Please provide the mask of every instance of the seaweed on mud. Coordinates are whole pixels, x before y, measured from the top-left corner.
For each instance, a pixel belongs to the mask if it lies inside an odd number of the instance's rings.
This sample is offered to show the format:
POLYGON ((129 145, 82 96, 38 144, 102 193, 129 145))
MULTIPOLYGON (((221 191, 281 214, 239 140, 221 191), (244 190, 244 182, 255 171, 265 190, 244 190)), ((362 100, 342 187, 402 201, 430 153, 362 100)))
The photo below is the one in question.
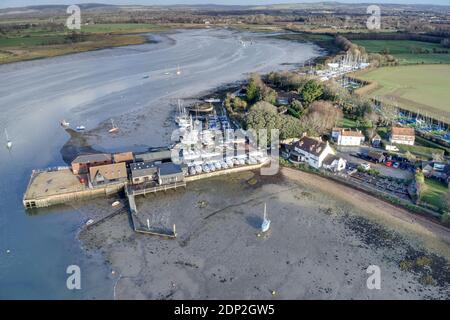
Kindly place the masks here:
POLYGON ((409 246, 403 259, 399 262, 400 268, 404 271, 409 271, 419 277, 419 282, 424 285, 433 285, 449 290, 450 288, 450 264, 446 259, 435 254, 426 252, 423 250, 418 250, 409 246))
POLYGON ((404 238, 392 231, 387 229, 380 225, 372 222, 367 219, 363 217, 353 216, 346 214, 342 218, 345 225, 354 235, 358 236, 363 243, 373 248, 377 249, 384 248, 395 249, 401 247, 408 245, 407 244, 404 238))
POLYGON ((385 254, 384 258, 397 265, 401 271, 413 273, 422 286, 434 286, 439 287, 444 295, 450 296, 450 264, 445 258, 432 253, 428 252, 422 248, 413 247, 405 238, 391 230, 389 230, 382 226, 372 222, 363 217, 351 216, 347 214, 343 218, 346 227, 365 244, 372 248, 377 249, 385 248, 391 249, 393 253, 403 252, 400 254, 393 254, 388 257, 385 254))

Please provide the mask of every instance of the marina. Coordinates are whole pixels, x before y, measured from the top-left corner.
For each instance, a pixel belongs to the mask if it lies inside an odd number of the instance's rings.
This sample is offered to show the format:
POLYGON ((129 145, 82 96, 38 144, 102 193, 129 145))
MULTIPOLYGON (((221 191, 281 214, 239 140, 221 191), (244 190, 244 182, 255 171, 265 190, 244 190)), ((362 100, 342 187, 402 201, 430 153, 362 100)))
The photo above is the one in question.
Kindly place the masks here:
MULTIPOLYGON (((155 148, 143 153, 126 152, 111 154, 106 153, 82 154, 73 159, 70 167, 57 167, 44 170, 33 170, 22 202, 26 209, 41 208, 119 193, 125 193, 128 203, 131 220, 135 232, 172 239, 176 238, 175 224, 173 230, 166 230, 151 228, 149 222, 146 229, 140 222, 135 197, 186 188, 189 182, 240 172, 258 169, 270 162, 265 150, 260 149, 241 131, 234 131, 226 115, 217 116, 212 104, 208 116, 196 120, 188 113, 179 99, 175 121, 178 126, 178 142, 170 147, 155 148)), ((263 232, 267 232, 270 226, 264 209, 263 232)), ((118 128, 111 119, 112 128, 109 133, 117 132, 118 128)), ((90 218, 85 226, 90 227, 96 223, 90 218)), ((121 203, 115 202, 111 205, 114 207, 121 203)))

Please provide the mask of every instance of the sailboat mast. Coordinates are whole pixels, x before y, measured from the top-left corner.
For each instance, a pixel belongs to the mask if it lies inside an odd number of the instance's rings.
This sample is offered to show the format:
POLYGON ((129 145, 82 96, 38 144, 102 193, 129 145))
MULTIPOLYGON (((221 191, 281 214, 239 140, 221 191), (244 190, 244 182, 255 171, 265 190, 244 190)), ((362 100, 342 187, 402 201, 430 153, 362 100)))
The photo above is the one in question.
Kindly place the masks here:
POLYGON ((266 203, 264 203, 264 220, 266 220, 266 203))

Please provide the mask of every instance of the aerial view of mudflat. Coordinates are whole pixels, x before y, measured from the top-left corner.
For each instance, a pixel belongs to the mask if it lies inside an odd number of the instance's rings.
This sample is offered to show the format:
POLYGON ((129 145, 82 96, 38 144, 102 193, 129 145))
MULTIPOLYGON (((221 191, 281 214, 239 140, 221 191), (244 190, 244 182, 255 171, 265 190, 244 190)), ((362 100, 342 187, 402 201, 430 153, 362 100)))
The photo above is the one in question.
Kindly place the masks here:
MULTIPOLYGON (((372 197, 323 180, 313 182, 314 176, 284 169, 278 176, 268 177, 251 172, 191 183, 185 191, 169 191, 163 195, 150 195, 136 199, 139 210, 139 223, 146 226, 148 218, 151 224, 170 229, 175 222, 179 236, 177 240, 150 239, 134 233, 130 227, 128 215, 124 212, 79 234, 89 252, 101 251, 107 261, 120 276, 115 289, 116 299, 448 299, 450 275, 448 232, 410 218, 405 211, 379 201, 372 197), (381 267, 381 290, 368 290, 366 282, 369 275, 366 271, 371 264, 381 267), (272 221, 271 229, 266 235, 259 232, 265 202, 272 221)), ((84 213, 98 212, 99 217, 106 215, 104 202, 83 208, 84 213)))
MULTIPOLYGON (((450 300, 450 134, 446 96, 450 33, 450 6, 394 5, 368 7, 364 4, 313 3, 251 6, 203 5, 187 6, 55 5, 20 8, 0 8, 0 188, 0 300, 173 300, 166 303, 197 300, 267 301, 277 307, 278 300, 450 300), (371 29, 379 8, 386 23, 371 29), (405 11, 420 23, 404 26, 405 11), (427 77, 409 76, 419 69, 427 77), (78 23, 78 27, 70 26, 70 19, 78 23)), ((183 315, 199 311, 187 307, 183 315)))

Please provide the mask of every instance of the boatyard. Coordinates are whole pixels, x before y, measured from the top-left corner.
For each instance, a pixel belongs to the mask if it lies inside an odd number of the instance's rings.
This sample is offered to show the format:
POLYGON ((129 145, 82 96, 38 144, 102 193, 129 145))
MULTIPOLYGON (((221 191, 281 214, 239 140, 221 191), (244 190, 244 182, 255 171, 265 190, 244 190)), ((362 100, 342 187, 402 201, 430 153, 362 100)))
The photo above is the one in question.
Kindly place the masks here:
MULTIPOLYGON (((171 147, 152 149, 143 153, 124 152, 112 154, 98 153, 78 155, 71 163, 71 167, 59 167, 33 171, 23 199, 24 208, 31 209, 69 203, 73 201, 109 195, 123 191, 127 197, 133 228, 138 233, 165 237, 171 239, 176 238, 175 224, 172 230, 152 229, 149 222, 146 226, 139 222, 138 212, 135 197, 175 189, 186 188, 187 182, 261 168, 269 159, 265 150, 258 149, 254 143, 246 137, 243 131, 234 131, 226 115, 217 116, 213 103, 209 102, 209 115, 194 118, 191 113, 179 104, 178 112, 175 120, 178 126, 178 141, 171 147)), ((64 130, 71 130, 68 122, 62 119, 61 124, 64 130)), ((108 133, 115 133, 120 129, 112 123, 114 131, 108 133)), ((92 225, 95 221, 90 219, 86 225, 92 225)), ((221 100, 213 100, 220 107, 221 100)), ((199 113, 195 108, 194 113, 199 113)))

